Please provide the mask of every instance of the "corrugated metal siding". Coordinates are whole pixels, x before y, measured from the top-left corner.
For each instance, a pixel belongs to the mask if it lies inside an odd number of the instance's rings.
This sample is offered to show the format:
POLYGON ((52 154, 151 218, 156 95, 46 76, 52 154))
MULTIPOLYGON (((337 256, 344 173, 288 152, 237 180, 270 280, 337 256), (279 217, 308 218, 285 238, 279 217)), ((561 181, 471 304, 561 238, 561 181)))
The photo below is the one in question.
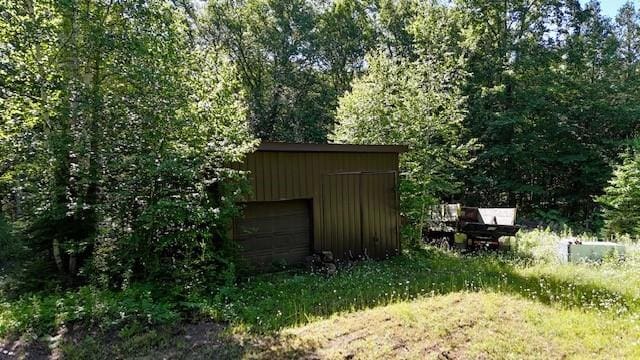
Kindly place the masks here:
POLYGON ((377 174, 363 174, 361 177, 361 190, 363 202, 362 210, 363 246, 369 256, 379 258, 399 250, 399 210, 397 207, 396 186, 397 188, 395 173, 379 173, 377 174))
POLYGON ((393 171, 397 170, 397 154, 389 153, 324 153, 264 152, 258 151, 247 156, 242 169, 250 171, 250 178, 254 191, 247 201, 265 201, 282 200, 296 198, 311 198, 320 193, 321 187, 321 180, 323 175, 345 172, 374 172, 393 171))
POLYGON ((253 192, 246 201, 276 201, 292 199, 312 199, 313 215, 314 250, 332 250, 337 256, 365 248, 370 256, 380 257, 399 248, 397 193, 395 189, 398 165, 398 153, 347 153, 258 151, 247 156, 242 168, 248 170, 253 192), (386 173, 361 175, 355 173, 386 173))
POLYGON ((331 249, 337 257, 347 257, 363 255, 362 243, 361 194, 359 190, 360 174, 337 174, 323 176, 322 195, 321 199, 323 221, 320 225, 324 247, 331 249))

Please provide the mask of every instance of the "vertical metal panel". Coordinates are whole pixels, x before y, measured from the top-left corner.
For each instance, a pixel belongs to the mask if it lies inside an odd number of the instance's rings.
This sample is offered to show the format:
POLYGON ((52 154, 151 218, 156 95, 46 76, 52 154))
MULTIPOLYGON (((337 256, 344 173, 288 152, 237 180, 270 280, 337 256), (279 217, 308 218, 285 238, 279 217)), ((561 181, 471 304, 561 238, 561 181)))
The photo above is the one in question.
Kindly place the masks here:
POLYGON ((346 250, 352 250, 356 249, 358 253, 361 253, 362 235, 362 226, 360 213, 361 201, 361 195, 359 190, 360 186, 360 175, 353 175, 348 178, 350 182, 348 191, 351 195, 349 201, 349 212, 346 214, 345 219, 349 225, 349 249, 346 250))
POLYGON ((298 197, 300 177, 299 170, 300 172, 300 165, 298 162, 298 153, 287 153, 286 162, 282 165, 286 168, 287 180, 288 186, 286 190, 287 198, 294 198, 298 197))
POLYGON ((279 182, 277 165, 278 159, 278 154, 264 153, 265 167, 269 173, 268 177, 265 177, 265 181, 268 185, 269 191, 265 193, 265 200, 277 200, 277 189, 279 182))
POLYGON ((381 191, 380 195, 382 199, 381 210, 383 214, 384 221, 382 224, 385 226, 383 235, 384 235, 378 248, 378 257, 383 256, 387 248, 392 242, 394 231, 392 220, 393 216, 392 210, 393 202, 393 188, 391 184, 392 175, 389 174, 385 176, 381 176, 380 180, 381 184, 381 191))
POLYGON ((385 221, 383 208, 384 204, 382 200, 381 187, 381 180, 379 176, 370 176, 372 182, 372 186, 371 191, 375 201, 374 205, 369 210, 376 212, 376 221, 369 225, 375 228, 376 235, 375 242, 370 244, 372 251, 372 255, 377 258, 380 245, 380 243, 384 241, 384 228, 385 230, 384 221, 385 221))
POLYGON ((360 209, 359 174, 337 174, 323 176, 322 197, 322 212, 325 220, 320 225, 323 229, 325 249, 334 252, 335 256, 342 258, 350 256, 357 256, 362 254, 362 243, 360 209))
POLYGON ((325 220, 327 223, 327 237, 324 242, 327 249, 331 249, 337 252, 337 247, 335 242, 338 232, 338 223, 339 215, 336 209, 338 206, 337 202, 338 194, 335 190, 337 186, 337 179, 334 177, 329 177, 329 183, 327 188, 322 191, 326 194, 329 201, 328 205, 323 212, 327 218, 325 220))
POLYGON ((305 169, 303 161, 303 154, 299 153, 292 153, 293 159, 292 163, 296 165, 291 170, 293 186, 293 192, 292 197, 299 198, 302 196, 303 183, 305 182, 305 176, 304 169, 305 169))
POLYGON ((312 197, 313 193, 313 181, 315 177, 313 165, 312 153, 302 153, 305 168, 301 175, 304 179, 303 189, 302 187, 303 196, 312 197))
POLYGON ((378 232, 379 228, 375 225, 379 223, 379 216, 376 205, 377 205, 378 201, 376 197, 375 186, 374 182, 375 178, 369 177, 364 177, 363 181, 367 182, 368 194, 370 198, 370 207, 366 208, 363 208, 363 218, 370 220, 364 226, 370 229, 370 237, 366 239, 363 239, 363 247, 367 250, 370 255, 375 256, 375 242, 377 242, 380 236, 378 232))
POLYGON ((285 194, 284 198, 295 198, 296 177, 296 173, 299 169, 295 161, 295 153, 284 153, 282 161, 280 165, 285 175, 286 181, 286 187, 283 193, 285 194))
POLYGON ((262 201, 267 201, 271 199, 271 192, 272 174, 270 166, 271 162, 268 156, 264 153, 256 153, 262 155, 257 158, 257 163, 259 162, 261 163, 262 185, 262 193, 257 198, 262 201))
POLYGON ((363 208, 363 218, 370 220, 364 226, 370 229, 370 237, 363 239, 363 246, 367 251, 370 256, 375 257, 377 256, 377 245, 381 238, 382 238, 380 222, 381 222, 380 203, 377 182, 378 178, 374 176, 365 176, 363 180, 367 183, 368 191, 368 195, 370 198, 370 206, 366 208, 363 208))
MULTIPOLYGON (((254 170, 248 170, 248 178, 251 189, 250 188, 250 193, 247 200, 255 200, 256 184, 256 175, 254 170)), ((247 169, 255 169, 255 154, 251 154, 244 159, 243 169, 247 169)))
POLYGON ((341 193, 337 191, 340 187, 338 177, 330 177, 330 187, 325 191, 330 194, 332 201, 332 207, 327 210, 331 213, 333 226, 331 230, 331 237, 329 247, 340 256, 340 250, 338 240, 341 230, 341 220, 342 216, 341 211, 341 205, 339 201, 344 199, 341 193))
POLYGON ((379 258, 392 253, 399 248, 399 238, 397 214, 395 180, 396 174, 392 172, 385 173, 362 174, 362 190, 364 199, 362 205, 363 237, 363 246, 369 255, 373 257, 379 258))
POLYGON ((363 253, 366 253, 367 255, 371 255, 367 247, 366 241, 373 236, 373 232, 371 226, 370 227, 371 220, 369 217, 372 213, 369 211, 365 211, 365 209, 369 209, 374 203, 372 200, 368 178, 365 176, 361 176, 359 183, 359 188, 361 196, 361 200, 359 210, 359 215, 361 219, 361 233, 362 237, 361 242, 361 246, 363 249, 363 253))
POLYGON ((362 228, 361 224, 360 207, 361 199, 359 186, 360 180, 359 175, 357 178, 355 175, 349 185, 349 193, 353 195, 349 203, 349 212, 346 218, 350 225, 349 239, 351 240, 350 245, 350 249, 357 248, 361 248, 362 236, 361 232, 362 228), (357 223, 353 220, 360 219, 357 223))
POLYGON ((320 251, 324 245, 325 237, 323 232, 324 228, 319 224, 322 224, 324 220, 324 216, 321 205, 322 203, 322 195, 321 176, 318 169, 319 165, 317 159, 317 153, 307 153, 307 154, 311 168, 307 174, 311 179, 311 184, 312 188, 308 190, 313 198, 313 205, 314 211, 313 215, 314 219, 314 251, 320 251))
POLYGON ((275 169, 275 175, 277 180, 274 187, 272 197, 273 200, 277 200, 288 197, 286 193, 288 191, 286 177, 287 173, 287 169, 284 165, 284 158, 286 155, 286 153, 278 153, 276 158, 273 164, 273 168, 275 169))
POLYGON ((250 195, 247 199, 249 201, 255 201, 256 199, 257 190, 258 186, 258 182, 261 177, 260 175, 256 173, 256 155, 257 154, 253 153, 246 156, 244 160, 244 164, 242 170, 247 171, 250 175, 251 180, 250 184, 251 188, 250 195))
POLYGON ((362 236, 361 245, 363 249, 363 252, 370 256, 372 255, 370 247, 370 239, 376 236, 375 232, 375 228, 370 225, 377 220, 372 219, 373 213, 370 209, 375 204, 375 200, 372 195, 371 190, 370 177, 365 176, 361 176, 360 181, 360 191, 362 195, 361 208, 362 236))

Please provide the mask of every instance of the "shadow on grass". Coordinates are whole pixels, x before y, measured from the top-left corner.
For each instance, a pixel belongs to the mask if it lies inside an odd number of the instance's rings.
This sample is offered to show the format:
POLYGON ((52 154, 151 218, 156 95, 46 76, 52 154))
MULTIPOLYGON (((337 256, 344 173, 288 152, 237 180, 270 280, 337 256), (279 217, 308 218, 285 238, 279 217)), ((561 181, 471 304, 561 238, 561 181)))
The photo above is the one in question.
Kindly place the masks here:
POLYGON ((420 249, 380 262, 369 261, 331 277, 313 274, 272 274, 249 279, 241 286, 223 289, 217 303, 210 308, 215 317, 247 328, 253 332, 265 332, 276 331, 285 327, 307 323, 315 318, 329 316, 336 313, 360 310, 423 297, 462 291, 490 291, 516 295, 546 304, 568 308, 579 308, 592 311, 602 311, 622 313, 638 306, 629 296, 598 286, 559 279, 552 276, 524 276, 516 272, 514 263, 523 259, 509 259, 493 254, 464 256, 431 249, 420 249))
POLYGON ((239 359, 243 358, 262 359, 285 359, 316 358, 317 344, 309 340, 302 340, 292 335, 284 334, 273 334, 261 336, 253 335, 237 336, 228 331, 224 324, 205 321, 191 324, 186 323, 138 328, 135 332, 108 330, 88 330, 82 326, 73 326, 62 334, 52 343, 39 339, 26 342, 16 339, 10 342, 4 342, 3 348, 11 351, 11 355, 0 353, 0 360, 17 358, 38 359, 62 358, 67 359, 105 359, 103 360, 132 358, 141 359, 239 359))

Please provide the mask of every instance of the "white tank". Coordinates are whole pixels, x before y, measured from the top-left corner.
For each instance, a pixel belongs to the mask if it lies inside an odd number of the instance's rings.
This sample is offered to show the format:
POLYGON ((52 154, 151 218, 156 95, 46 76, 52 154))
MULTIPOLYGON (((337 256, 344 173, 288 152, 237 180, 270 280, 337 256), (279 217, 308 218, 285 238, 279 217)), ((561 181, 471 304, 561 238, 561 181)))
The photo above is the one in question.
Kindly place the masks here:
POLYGON ((624 245, 611 242, 601 242, 591 241, 585 242, 575 239, 568 239, 560 242, 558 246, 558 257, 561 262, 575 262, 596 261, 600 261, 609 255, 623 258, 625 253, 625 249, 624 245))

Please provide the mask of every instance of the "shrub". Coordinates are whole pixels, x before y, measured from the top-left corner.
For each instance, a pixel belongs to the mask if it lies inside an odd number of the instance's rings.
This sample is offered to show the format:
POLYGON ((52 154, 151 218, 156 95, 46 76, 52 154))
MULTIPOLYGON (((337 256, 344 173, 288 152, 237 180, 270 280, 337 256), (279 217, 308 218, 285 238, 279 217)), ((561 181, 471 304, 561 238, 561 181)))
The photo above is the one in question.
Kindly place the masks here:
POLYGON ((162 324, 176 321, 180 316, 163 289, 151 285, 138 284, 123 291, 114 292, 87 286, 61 294, 57 293, 45 295, 30 295, 14 301, 0 303, 0 336, 15 333, 32 333, 36 335, 50 334, 56 331, 61 325, 68 325, 75 322, 82 322, 90 327, 96 327, 106 329, 113 327, 120 327, 133 322, 141 322, 145 324, 162 324))
POLYGON ((17 251, 17 244, 12 234, 11 228, 9 224, 0 213, 0 249, 3 249, 0 253, 0 267, 5 261, 10 261, 12 256, 14 256, 17 251))
POLYGON ((618 234, 625 234, 636 236, 640 234, 640 153, 636 151, 623 155, 622 164, 618 165, 614 170, 612 179, 609 181, 609 185, 605 190, 605 194, 596 199, 603 207, 603 215, 606 235, 611 236, 618 234))

